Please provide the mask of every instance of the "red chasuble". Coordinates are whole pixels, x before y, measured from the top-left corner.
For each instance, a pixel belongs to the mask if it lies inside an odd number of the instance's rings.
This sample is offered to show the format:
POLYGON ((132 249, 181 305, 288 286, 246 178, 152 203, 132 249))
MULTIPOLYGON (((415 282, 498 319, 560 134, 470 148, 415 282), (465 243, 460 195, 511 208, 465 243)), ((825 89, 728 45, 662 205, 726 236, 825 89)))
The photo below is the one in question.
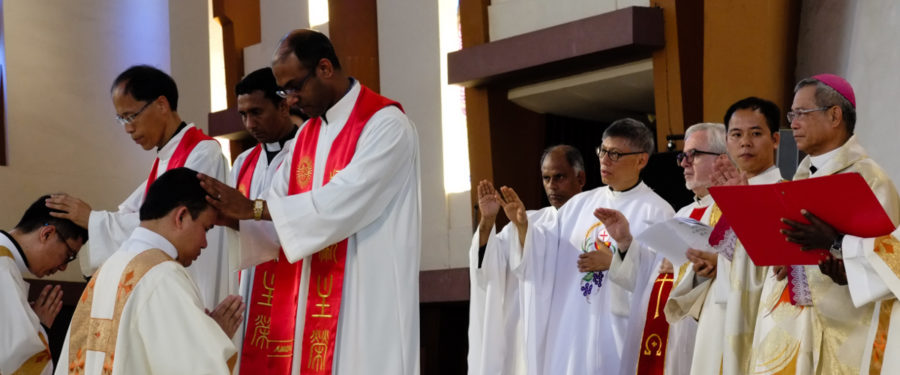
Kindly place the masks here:
MULTIPOLYGON (((345 267, 347 248, 347 238, 321 250, 310 257, 309 286, 306 304, 305 323, 301 338, 303 345, 300 366, 301 374, 308 375, 332 374, 332 370, 345 267)), ((333 142, 325 166, 323 185, 327 184, 331 179, 350 163, 354 155, 359 137, 368 121, 377 111, 392 105, 402 109, 399 103, 384 97, 361 85, 361 91, 347 122, 333 142)), ((292 156, 288 195, 301 194, 311 190, 314 171, 317 144, 322 123, 321 118, 314 118, 298 133, 292 156)))
MULTIPOLYGON (((175 150, 167 165, 166 171, 176 168, 183 167, 188 157, 192 151, 201 141, 208 140, 214 140, 213 138, 206 135, 196 127, 190 127, 185 133, 175 150)), ((146 199, 146 195, 149 188, 156 179, 159 162, 159 158, 157 157, 150 172, 145 189, 144 199, 146 199)))

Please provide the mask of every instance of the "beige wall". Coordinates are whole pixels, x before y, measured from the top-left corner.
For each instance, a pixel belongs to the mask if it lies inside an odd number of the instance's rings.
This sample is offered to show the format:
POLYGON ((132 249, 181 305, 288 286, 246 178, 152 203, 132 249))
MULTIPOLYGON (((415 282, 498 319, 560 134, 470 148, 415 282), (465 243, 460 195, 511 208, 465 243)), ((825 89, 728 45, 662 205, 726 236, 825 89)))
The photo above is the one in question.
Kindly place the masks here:
MULTIPOLYGON (((467 252, 472 233, 468 192, 448 196, 444 194, 441 101, 440 58, 438 26, 438 1, 428 1, 378 0, 378 12, 379 56, 381 93, 402 103, 407 113, 416 126, 419 138, 422 214, 422 247, 421 268, 425 270, 467 266, 467 252)), ((457 150, 462 154, 468 150, 457 150)))
MULTIPOLYGON (((0 210, 0 228, 12 228, 28 205, 41 194, 63 191, 82 197, 95 208, 113 209, 145 178, 154 156, 135 145, 113 118, 115 112, 110 100, 109 87, 116 75, 132 64, 148 63, 167 71, 170 67, 168 3, 137 0, 86 0, 77 2, 57 0, 53 1, 3 1, 2 6, 3 33, 5 45, 4 86, 6 90, 6 116, 9 164, 0 168, 0 210)), ((80 279, 78 267, 73 267, 59 278, 80 279)))
POLYGON ((873 159, 877 161, 897 184, 900 180, 900 155, 897 151, 897 143, 900 138, 900 129, 897 125, 897 102, 900 97, 900 75, 896 72, 900 63, 900 40, 896 37, 900 32, 900 4, 892 0, 872 0, 862 1, 840 0, 804 1, 801 18, 796 75, 797 79, 820 73, 829 72, 844 76, 853 85, 857 102, 857 119, 856 134, 873 159))

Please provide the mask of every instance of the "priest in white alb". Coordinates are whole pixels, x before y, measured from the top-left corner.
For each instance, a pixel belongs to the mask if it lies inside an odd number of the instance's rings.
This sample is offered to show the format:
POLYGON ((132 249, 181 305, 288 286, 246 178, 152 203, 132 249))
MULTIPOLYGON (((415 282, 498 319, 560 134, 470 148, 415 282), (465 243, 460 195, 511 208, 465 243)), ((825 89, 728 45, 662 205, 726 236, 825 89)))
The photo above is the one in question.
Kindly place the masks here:
POLYGON ((231 338, 239 326, 245 307, 237 295, 228 296, 210 313, 206 313, 197 289, 186 269, 196 259, 207 244, 206 232, 213 228, 218 216, 218 211, 206 202, 206 194, 196 177, 197 172, 187 168, 176 168, 163 173, 151 186, 140 209, 140 225, 114 254, 95 272, 79 300, 72 318, 55 374, 83 374, 88 375, 111 374, 230 374, 237 357, 231 338))
MULTIPOLYGON (((282 256, 291 263, 303 261, 298 295, 299 313, 304 317, 297 326, 293 342, 294 358, 293 371, 348 374, 417 374, 419 370, 419 328, 418 277, 421 248, 418 138, 414 127, 398 103, 374 92, 344 73, 328 38, 313 30, 294 30, 282 40, 275 54, 272 66, 281 95, 311 118, 299 130, 283 166, 279 170, 265 199, 250 200, 236 190, 206 176, 200 176, 211 196, 221 198, 209 200, 227 216, 237 219, 272 219, 283 251, 258 256, 260 262, 282 256)), ((271 237, 269 233, 254 233, 242 230, 241 236, 271 237)))
MULTIPOLYGON (((495 223, 502 200, 490 182, 481 180, 478 187, 480 221, 469 250, 470 286, 470 306, 468 340, 469 344, 468 363, 469 374, 524 374, 526 361, 524 353, 524 326, 520 311, 519 280, 511 271, 509 265, 510 251, 519 251, 510 242, 520 240, 512 235, 512 225, 508 225, 496 234, 495 223)), ((580 152, 574 147, 567 145, 558 145, 546 148, 541 159, 541 172, 543 184, 550 206, 537 210, 527 210, 528 221, 534 225, 546 221, 555 221, 557 210, 575 194, 580 193, 585 182, 584 162, 580 152)))
MULTIPOLYGON (((151 66, 139 65, 127 69, 115 79, 111 89, 117 120, 132 140, 145 150, 157 149, 157 157, 146 179, 121 203, 116 211, 93 210, 87 203, 75 197, 63 194, 55 194, 47 203, 49 207, 66 212, 57 216, 69 219, 87 229, 92 237, 81 257, 82 273, 90 275, 117 250, 139 224, 138 211, 152 182, 165 171, 179 167, 187 167, 225 181, 227 173, 227 164, 218 142, 193 125, 183 122, 177 112, 178 92, 174 80, 167 74, 151 66)), ((237 278, 229 259, 228 237, 235 234, 224 227, 218 227, 209 232, 208 238, 210 251, 205 252, 188 270, 199 288, 204 305, 211 309, 228 295, 237 291, 237 278)))
MULTIPOLYGON (((299 287, 299 264, 290 264, 284 257, 255 266, 245 267, 241 272, 239 291, 248 307, 245 323, 238 332, 239 357, 238 366, 242 373, 265 372, 269 374, 289 374, 294 359, 292 342, 298 320, 296 295, 299 287), (267 331, 260 330, 258 324, 261 320, 269 322, 267 331)), ((265 67, 249 74, 236 84, 237 108, 246 129, 259 143, 255 146, 241 153, 236 159, 228 183, 250 199, 262 198, 268 191, 279 167, 284 163, 297 128, 291 121, 287 102, 277 94, 278 87, 271 68, 265 67)), ((240 247, 248 249, 240 253, 247 255, 277 252, 281 245, 276 241, 264 241, 260 239, 278 239, 273 235, 268 238, 241 236, 240 247)), ((274 234, 275 228, 270 221, 243 220, 232 224, 249 232, 264 231, 274 234)), ((241 259, 242 266, 258 263, 252 259, 241 259)))
MULTIPOLYGON (((697 320, 700 310, 693 311, 694 305, 702 304, 709 285, 713 281, 695 278, 690 261, 676 267, 668 276, 660 272, 655 272, 651 274, 653 288, 647 287, 650 292, 640 311, 652 311, 651 325, 644 325, 640 343, 633 337, 630 345, 640 347, 654 342, 642 342, 651 337, 654 329, 661 330, 667 334, 665 338, 665 353, 657 357, 655 349, 647 353, 642 351, 636 352, 637 356, 619 373, 662 374, 686 374, 690 372, 695 338, 698 328, 697 320), (667 300, 663 294, 666 280, 675 277, 667 300), (668 321, 668 329, 662 326, 662 322, 652 322, 660 319, 668 321), (654 295, 653 290, 658 284, 659 289, 654 295), (677 311, 674 317, 672 311, 677 311)), ((717 155, 725 153, 725 129, 722 124, 708 123, 700 123, 689 127, 685 132, 684 151, 677 155, 676 160, 683 169, 687 188, 696 194, 694 200, 676 212, 675 217, 690 218, 708 225, 722 214, 716 209, 708 192, 717 155)), ((711 314, 712 309, 707 312, 704 308, 703 314, 711 314)), ((720 322, 716 329, 722 328, 720 322)), ((635 325, 640 320, 634 319, 635 325)), ((715 319, 709 318, 709 323, 715 319)))
POLYGON ((69 220, 52 217, 44 202, 49 196, 42 196, 27 209, 16 226, 8 232, 0 230, 0 300, 0 331, 2 335, 0 342, 0 374, 53 374, 53 365, 47 334, 62 306, 62 292, 60 286, 46 285, 33 305, 28 302, 29 283, 22 278, 29 273, 40 278, 65 270, 68 263, 75 259, 79 250, 88 237, 87 231, 69 220))
MULTIPOLYGON (((594 217, 594 210, 601 207, 619 210, 633 223, 632 232, 635 236, 654 223, 670 218, 674 213, 672 207, 641 181, 640 174, 654 149, 653 134, 644 124, 632 119, 614 121, 603 133, 602 143, 598 148, 602 181, 608 185, 575 196, 562 207, 555 222, 516 224, 515 231, 527 228, 523 253, 511 253, 511 266, 528 288, 522 287, 523 315, 526 326, 526 353, 529 374, 618 374, 626 338, 641 334, 629 326, 630 312, 627 307, 632 298, 628 292, 606 279, 614 245, 603 223, 594 217)), ((639 271, 644 275, 639 280, 649 279, 652 265, 648 264, 639 271)))

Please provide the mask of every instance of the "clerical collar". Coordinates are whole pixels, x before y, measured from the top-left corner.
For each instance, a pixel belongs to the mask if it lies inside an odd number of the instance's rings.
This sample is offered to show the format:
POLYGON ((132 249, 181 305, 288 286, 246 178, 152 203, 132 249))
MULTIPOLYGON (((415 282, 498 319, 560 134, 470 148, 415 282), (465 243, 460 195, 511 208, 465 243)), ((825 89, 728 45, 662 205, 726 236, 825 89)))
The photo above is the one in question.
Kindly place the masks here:
POLYGON ((639 179, 634 185, 626 189, 624 189, 620 191, 615 190, 611 187, 610 186, 610 190, 618 193, 625 193, 630 191, 637 187, 637 186, 641 184, 642 180, 639 179))
POLYGON ((782 179, 781 173, 777 166, 773 165, 768 168, 768 169, 761 173, 753 177, 748 179, 748 184, 753 185, 766 184, 771 183, 775 183, 782 179))
MULTIPOLYGON (((357 81, 352 77, 348 77, 349 83, 348 89, 340 99, 336 103, 326 110, 327 111, 320 116, 324 125, 328 125, 329 121, 327 118, 329 113, 333 114, 337 111, 341 110, 348 105, 349 105, 352 110, 356 95, 349 95, 357 85, 356 86, 357 81)), ((335 116, 332 116, 333 121, 335 116)))
POLYGON ((696 195, 694 197, 694 202, 699 206, 707 206, 711 204, 713 199, 712 198, 711 194, 708 193, 701 197, 700 197, 696 195))
POLYGON ((810 155, 810 160, 811 166, 815 166, 817 170, 820 170, 830 162, 837 154, 841 148, 839 147, 827 152, 823 154, 815 156, 810 155))
POLYGON ((158 152, 173 139, 175 138, 175 136, 179 134, 181 130, 187 127, 187 123, 183 121, 179 124, 179 126, 178 127, 171 137, 164 143, 162 147, 158 147, 157 150, 158 152))
POLYGON ((275 142, 265 143, 263 145, 264 150, 266 151, 267 160, 270 164, 273 159, 283 148, 286 142, 287 142, 294 138, 298 130, 299 127, 293 126, 291 131, 284 137, 275 142))
POLYGON ((30 267, 26 256, 22 248, 18 242, 7 232, 2 230, 0 230, 0 234, 1 233, 7 237, 11 243, 15 246, 23 261, 26 268, 30 267))

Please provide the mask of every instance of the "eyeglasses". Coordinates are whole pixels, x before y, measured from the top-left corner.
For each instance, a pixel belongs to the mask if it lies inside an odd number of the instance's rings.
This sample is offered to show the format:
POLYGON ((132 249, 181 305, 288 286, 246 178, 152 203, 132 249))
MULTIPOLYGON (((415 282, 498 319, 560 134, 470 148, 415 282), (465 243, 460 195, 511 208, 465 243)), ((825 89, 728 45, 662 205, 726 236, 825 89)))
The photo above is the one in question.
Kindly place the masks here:
POLYGON ((122 127, 131 123, 151 104, 156 101, 154 100, 146 103, 141 109, 134 113, 129 115, 125 116, 116 115, 115 118, 122 127))
POLYGON ((303 89, 307 80, 315 75, 315 70, 313 70, 308 74, 296 84, 292 84, 293 81, 287 83, 284 88, 275 92, 279 97, 286 99, 294 95, 303 89))
POLYGON ((607 149, 601 147, 597 147, 596 151, 598 158, 602 160, 604 156, 608 157, 611 161, 615 162, 619 160, 623 156, 633 155, 645 153, 644 151, 630 152, 624 152, 611 151, 607 149))
POLYGON ((67 257, 66 260, 64 264, 67 264, 73 261, 77 258, 77 251, 71 247, 68 243, 59 233, 60 232, 56 232, 59 240, 61 242, 65 245, 67 250, 66 253, 67 257))
POLYGON ((695 149, 692 149, 684 152, 679 152, 676 156, 676 160, 678 165, 682 165, 682 161, 686 160, 689 163, 693 163, 694 157, 699 154, 702 155, 715 155, 717 156, 722 154, 713 152, 699 150, 695 149))
POLYGON ((786 117, 789 123, 792 123, 796 119, 801 116, 812 112, 820 111, 824 111, 829 109, 833 106, 829 106, 825 107, 821 107, 809 109, 799 109, 790 111, 786 113, 786 117))

